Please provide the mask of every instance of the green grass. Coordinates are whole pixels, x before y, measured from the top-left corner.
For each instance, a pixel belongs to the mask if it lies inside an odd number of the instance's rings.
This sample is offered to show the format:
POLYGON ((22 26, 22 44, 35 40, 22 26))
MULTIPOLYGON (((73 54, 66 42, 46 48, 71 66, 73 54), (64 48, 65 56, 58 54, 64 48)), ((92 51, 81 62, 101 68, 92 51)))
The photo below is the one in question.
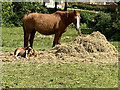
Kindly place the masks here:
MULTIPOLYGON (((18 47, 24 47, 24 37, 23 28, 21 27, 7 28, 3 27, 2 30, 2 47, 3 51, 7 50, 8 51, 13 51, 18 47)), ((33 47, 35 50, 44 49, 48 49, 52 48, 53 38, 54 40, 54 35, 50 35, 46 36, 45 35, 41 35, 37 32, 35 36, 34 43, 33 42, 33 47)), ((61 39, 61 43, 67 43, 75 39, 76 36, 78 35, 75 29, 75 28, 70 29, 69 27, 68 30, 68 31, 64 33, 62 37, 63 39, 61 39), (67 36, 71 38, 67 39, 64 39, 64 37, 65 37, 67 36)))
MULTIPOLYGON (((21 47, 25 47, 23 46, 24 44, 24 36, 23 29, 22 27, 18 27, 10 28, 3 27, 2 30, 2 50, 5 51, 14 51, 16 48, 21 47)), ((54 40, 54 35, 44 36, 46 35, 41 35, 37 32, 35 36, 34 43, 33 42, 33 47, 35 50, 44 49, 48 49, 52 48, 53 38, 54 40)), ((61 43, 68 43, 72 41, 77 37, 78 33, 75 29, 76 28, 71 28, 69 27, 67 31, 68 32, 65 32, 62 36, 61 43), (68 39, 64 37, 69 37, 68 39)), ((110 43, 114 45, 118 51, 119 47, 120 48, 118 44, 120 42, 116 41, 111 41, 110 43)), ((91 31, 93 30, 88 31, 90 30, 83 29, 82 32, 82 33, 86 34, 84 33, 90 33, 88 32, 92 33, 91 31)))
POLYGON ((2 80, 2 87, 19 88, 117 88, 118 86, 118 70, 117 65, 114 64, 110 65, 98 65, 98 66, 91 64, 87 63, 75 64, 54 64, 50 63, 46 64, 42 64, 22 63, 4 63, 3 66, 2 71, 3 75, 2 80))
POLYGON ((110 41, 110 42, 114 47, 115 45, 115 47, 120 53, 120 42, 118 41, 110 41))
MULTIPOLYGON (((118 67, 116 64, 112 64, 96 65, 88 63, 70 64, 64 64, 58 63, 54 64, 50 63, 46 64, 38 64, 26 62, 27 63, 21 63, 17 62, 15 63, 3 62, 2 71, 2 87, 19 88, 64 88, 78 88, 76 87, 85 88, 117 88, 118 86, 118 67)), ((5 28, 2 28, 2 47, 3 51, 13 51, 18 47, 23 47, 23 31, 22 27, 7 28, 3 27, 5 28)), ((44 49, 51 49, 54 36, 54 35, 47 36, 41 35, 38 33, 36 33, 36 34, 33 47, 34 47, 35 50, 44 49)), ((61 43, 68 43, 74 40, 75 38, 78 34, 74 28, 68 28, 68 31, 63 34, 61 41, 61 43), (65 37, 69 37, 68 39, 65 37)), ((119 49, 118 44, 120 42, 113 42, 113 41, 109 43, 113 44, 117 49, 118 50, 119 49)), ((88 31, 84 31, 83 29, 83 33, 88 33, 88 31)))

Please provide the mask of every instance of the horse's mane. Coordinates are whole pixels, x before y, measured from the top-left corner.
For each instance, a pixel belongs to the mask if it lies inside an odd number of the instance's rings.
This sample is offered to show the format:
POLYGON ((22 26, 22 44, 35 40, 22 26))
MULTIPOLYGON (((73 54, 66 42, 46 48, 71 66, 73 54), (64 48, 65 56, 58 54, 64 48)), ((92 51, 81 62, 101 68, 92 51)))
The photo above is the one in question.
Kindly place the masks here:
POLYGON ((62 16, 72 13, 74 12, 70 11, 56 11, 54 14, 62 16))

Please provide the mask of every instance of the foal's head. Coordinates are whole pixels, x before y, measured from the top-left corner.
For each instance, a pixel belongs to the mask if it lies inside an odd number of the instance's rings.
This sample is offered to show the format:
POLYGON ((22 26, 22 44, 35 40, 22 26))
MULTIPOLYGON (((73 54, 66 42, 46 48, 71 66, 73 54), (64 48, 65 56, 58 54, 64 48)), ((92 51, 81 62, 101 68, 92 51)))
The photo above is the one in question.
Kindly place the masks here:
POLYGON ((74 15, 73 22, 75 26, 76 30, 79 30, 80 26, 80 20, 81 16, 80 18, 81 9, 79 12, 76 12, 74 9, 74 15))

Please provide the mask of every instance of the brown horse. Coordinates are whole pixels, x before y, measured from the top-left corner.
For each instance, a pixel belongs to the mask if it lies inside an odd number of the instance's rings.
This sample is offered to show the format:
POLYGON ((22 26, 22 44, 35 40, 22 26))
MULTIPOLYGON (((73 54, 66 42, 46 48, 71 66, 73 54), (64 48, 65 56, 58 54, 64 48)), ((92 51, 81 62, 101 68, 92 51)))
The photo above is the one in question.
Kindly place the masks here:
POLYGON ((76 27, 76 30, 79 30, 80 16, 81 11, 77 12, 75 10, 73 11, 58 11, 52 14, 48 14, 32 13, 28 14, 24 16, 23 21, 24 37, 24 47, 27 47, 28 45, 28 40, 30 35, 30 47, 32 47, 33 43, 34 36, 36 32, 37 31, 42 34, 47 35, 55 34, 54 40, 53 43, 53 48, 56 44, 60 44, 60 40, 63 33, 67 30, 67 26, 71 24, 72 23, 74 23, 76 27))

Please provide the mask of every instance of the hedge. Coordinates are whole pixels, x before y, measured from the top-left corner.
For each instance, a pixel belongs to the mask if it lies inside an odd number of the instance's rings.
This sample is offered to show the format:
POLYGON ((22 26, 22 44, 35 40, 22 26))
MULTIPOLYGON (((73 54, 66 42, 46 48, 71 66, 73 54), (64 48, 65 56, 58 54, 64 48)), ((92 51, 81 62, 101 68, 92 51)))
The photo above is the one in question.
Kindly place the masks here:
POLYGON ((44 6, 43 8, 40 2, 30 3, 32 2, 3 2, 2 5, 2 26, 12 27, 13 26, 21 26, 22 24, 22 19, 24 15, 32 12, 44 13, 48 13, 48 11, 44 6))

